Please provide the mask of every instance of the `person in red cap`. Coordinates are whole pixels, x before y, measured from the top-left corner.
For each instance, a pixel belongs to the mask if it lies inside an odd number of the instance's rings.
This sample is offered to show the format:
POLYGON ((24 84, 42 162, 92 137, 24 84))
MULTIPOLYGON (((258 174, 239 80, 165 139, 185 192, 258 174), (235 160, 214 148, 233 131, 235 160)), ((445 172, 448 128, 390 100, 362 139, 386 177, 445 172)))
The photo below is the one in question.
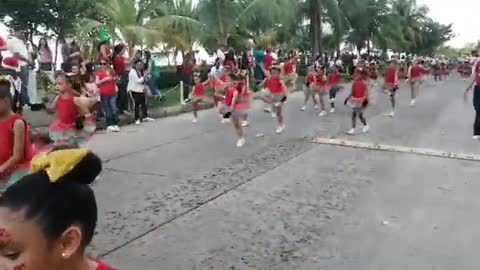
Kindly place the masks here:
POLYGON ((2 59, 2 73, 6 74, 11 84, 12 93, 12 110, 17 113, 22 113, 22 109, 23 109, 21 105, 22 95, 21 93, 22 81, 19 75, 20 69, 21 71, 19 59, 15 57, 6 57, 2 59))

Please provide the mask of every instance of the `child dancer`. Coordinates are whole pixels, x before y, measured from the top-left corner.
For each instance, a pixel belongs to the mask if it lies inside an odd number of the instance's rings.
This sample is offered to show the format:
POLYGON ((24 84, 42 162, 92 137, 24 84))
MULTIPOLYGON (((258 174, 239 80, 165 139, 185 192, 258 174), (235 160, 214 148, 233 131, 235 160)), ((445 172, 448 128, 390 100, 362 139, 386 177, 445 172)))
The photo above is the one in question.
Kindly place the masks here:
POLYGON ((11 83, 8 77, 0 77, 0 192, 2 192, 29 172, 30 161, 32 157, 32 151, 30 137, 30 132, 27 123, 20 114, 15 114, 12 108, 13 98, 11 90, 11 83))
POLYGON ((80 269, 115 270, 102 262, 92 259, 84 253, 94 236, 97 222, 97 205, 94 192, 88 185, 94 181, 102 169, 100 157, 84 149, 69 149, 56 151, 41 155, 32 161, 32 169, 34 173, 26 176, 8 188, 0 198, 0 215, 1 231, 0 244, 5 255, 0 257, 0 264, 3 269, 23 270, 28 269, 80 269))
POLYGON ((192 96, 193 116, 192 123, 197 123, 198 119, 198 115, 197 113, 199 104, 204 101, 210 100, 210 97, 206 96, 205 91, 206 85, 210 84, 208 78, 206 81, 202 82, 200 77, 199 76, 195 76, 194 81, 195 84, 193 89, 192 96))
POLYGON ((362 72, 355 74, 353 83, 352 87, 352 91, 349 97, 344 101, 353 109, 352 116, 352 129, 346 133, 350 135, 354 135, 355 133, 357 117, 359 118, 363 125, 363 133, 369 132, 369 127, 366 120, 364 116, 364 112, 368 104, 368 86, 364 76, 368 76, 368 70, 362 70, 362 72))
POLYGON ((49 126, 49 134, 53 142, 54 146, 69 145, 77 145, 92 136, 95 130, 95 121, 90 111, 90 109, 96 101, 95 99, 81 96, 73 89, 73 85, 70 77, 66 74, 60 74, 56 80, 56 86, 59 94, 51 105, 46 107, 46 111, 49 113, 55 113, 56 111, 57 119, 49 126))
POLYGON ((224 110, 223 108, 224 117, 232 119, 232 122, 238 137, 237 143, 237 147, 243 147, 246 142, 244 136, 243 125, 242 123, 247 116, 247 111, 250 106, 249 102, 250 94, 246 82, 248 81, 244 75, 235 75, 233 74, 229 76, 234 83, 226 88, 226 93, 224 103, 224 110))
MULTIPOLYGON (((304 88, 305 100, 304 104, 301 108, 300 110, 303 111, 307 110, 306 109, 307 103, 310 97, 311 96, 312 96, 312 89, 316 80, 316 75, 313 69, 313 67, 308 67, 308 72, 305 85, 304 88)), ((314 109, 318 109, 317 101, 316 99, 312 97, 313 102, 314 104, 314 109)))
POLYGON ((325 116, 327 115, 324 97, 328 94, 329 90, 327 82, 327 78, 324 73, 323 68, 319 66, 315 66, 316 79, 313 88, 312 87, 313 98, 316 99, 318 98, 318 102, 320 103, 321 111, 318 116, 325 116))
POLYGON ((395 113, 395 99, 396 91, 398 90, 399 80, 398 70, 396 65, 396 61, 395 60, 391 60, 388 64, 385 75, 385 81, 384 88, 387 92, 388 93, 392 108, 392 110, 390 114, 387 115, 390 117, 394 117, 395 113))
POLYGON ((421 84, 424 76, 428 71, 428 70, 423 67, 423 61, 415 60, 417 61, 414 61, 413 65, 409 70, 408 74, 409 74, 411 93, 411 102, 409 106, 414 107, 416 103, 416 99, 421 84))
POLYGON ((225 96, 225 92, 226 88, 230 83, 229 76, 231 72, 231 66, 228 65, 223 67, 215 73, 211 73, 209 81, 211 86, 214 90, 214 104, 216 112, 218 116, 222 123, 228 122, 228 119, 223 118, 220 111, 222 107, 221 104, 223 103, 225 96))
POLYGON ((330 86, 329 95, 330 99, 329 100, 331 107, 330 113, 334 113, 335 111, 335 101, 337 93, 344 87, 341 84, 341 74, 340 74, 338 66, 334 65, 333 67, 333 71, 328 75, 328 85, 330 86))
POLYGON ((261 97, 264 102, 272 106, 274 110, 275 115, 278 121, 278 124, 276 129, 276 133, 280 134, 284 131, 285 127, 283 115, 283 105, 287 98, 286 95, 286 88, 280 77, 280 68, 273 66, 270 71, 264 70, 264 72, 266 75, 265 84, 265 88, 262 92, 262 96, 261 97))
POLYGON ((369 69, 369 76, 371 80, 371 84, 372 86, 377 84, 378 74, 378 68, 376 62, 372 61, 370 64, 369 69))
POLYGON ((286 87, 287 91, 287 95, 292 91, 294 91, 296 86, 297 72, 296 74, 297 57, 294 51, 291 51, 288 56, 288 58, 283 67, 283 73, 284 83, 286 87))

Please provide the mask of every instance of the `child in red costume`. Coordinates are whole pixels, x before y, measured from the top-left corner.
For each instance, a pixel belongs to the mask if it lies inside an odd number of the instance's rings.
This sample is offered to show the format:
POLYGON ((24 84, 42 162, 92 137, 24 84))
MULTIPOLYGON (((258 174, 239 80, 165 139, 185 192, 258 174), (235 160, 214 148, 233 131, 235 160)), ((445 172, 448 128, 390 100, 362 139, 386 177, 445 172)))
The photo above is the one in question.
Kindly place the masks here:
POLYGON ((369 127, 363 114, 368 105, 368 84, 366 80, 365 81, 365 76, 368 76, 368 70, 365 69, 360 72, 354 75, 354 81, 352 87, 352 91, 350 95, 346 100, 345 103, 349 105, 353 109, 352 116, 352 129, 346 133, 350 135, 354 135, 356 126, 357 116, 364 126, 362 131, 365 133, 369 131, 369 127))
POLYGON ((30 139, 30 134, 27 122, 23 118, 22 116, 13 112, 11 105, 13 98, 11 92, 11 81, 5 77, 0 77, 0 192, 3 192, 7 188, 29 172, 30 161, 32 157, 32 151, 30 139))

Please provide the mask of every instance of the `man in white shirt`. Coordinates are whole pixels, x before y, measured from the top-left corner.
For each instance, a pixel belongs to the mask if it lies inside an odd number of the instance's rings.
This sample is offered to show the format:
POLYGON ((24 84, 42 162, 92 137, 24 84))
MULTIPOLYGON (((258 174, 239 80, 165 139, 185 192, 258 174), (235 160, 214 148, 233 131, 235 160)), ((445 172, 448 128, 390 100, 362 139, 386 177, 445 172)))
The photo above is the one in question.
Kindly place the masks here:
POLYGON ((22 106, 26 104, 30 104, 28 93, 28 85, 29 69, 29 65, 32 65, 33 63, 30 59, 30 55, 27 47, 24 41, 25 37, 24 31, 16 30, 7 38, 7 49, 19 60, 21 69, 19 75, 22 82, 21 91, 22 96, 21 105, 22 106))

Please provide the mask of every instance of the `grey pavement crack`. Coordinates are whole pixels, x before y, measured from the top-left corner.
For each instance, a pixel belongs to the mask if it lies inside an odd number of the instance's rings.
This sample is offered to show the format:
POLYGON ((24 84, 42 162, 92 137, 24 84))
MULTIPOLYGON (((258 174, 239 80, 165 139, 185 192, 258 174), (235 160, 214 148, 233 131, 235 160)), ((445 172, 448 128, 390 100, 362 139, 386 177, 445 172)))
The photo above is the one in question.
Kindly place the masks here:
POLYGON ((163 177, 167 177, 167 175, 161 174, 150 173, 144 172, 131 172, 123 170, 116 169, 112 168, 104 168, 104 170, 109 171, 134 175, 145 175, 150 176, 163 177))
POLYGON ((112 157, 104 160, 104 163, 108 163, 111 161, 117 160, 132 155, 144 152, 150 150, 151 150, 175 143, 193 138, 200 135, 203 135, 215 132, 221 129, 221 127, 217 128, 211 129, 209 129, 203 132, 197 133, 174 140, 169 141, 156 145, 151 146, 147 148, 143 148, 127 153, 112 157))
POLYGON ((250 182, 258 177, 267 173, 273 170, 295 158, 314 149, 312 148, 308 148, 297 153, 293 155, 279 163, 248 178, 246 180, 239 183, 202 202, 198 202, 195 207, 190 208, 183 212, 163 222, 140 234, 105 252, 102 253, 97 257, 102 258, 120 249, 137 240, 142 238, 147 235, 161 228, 190 213, 211 202, 240 187, 250 182))

